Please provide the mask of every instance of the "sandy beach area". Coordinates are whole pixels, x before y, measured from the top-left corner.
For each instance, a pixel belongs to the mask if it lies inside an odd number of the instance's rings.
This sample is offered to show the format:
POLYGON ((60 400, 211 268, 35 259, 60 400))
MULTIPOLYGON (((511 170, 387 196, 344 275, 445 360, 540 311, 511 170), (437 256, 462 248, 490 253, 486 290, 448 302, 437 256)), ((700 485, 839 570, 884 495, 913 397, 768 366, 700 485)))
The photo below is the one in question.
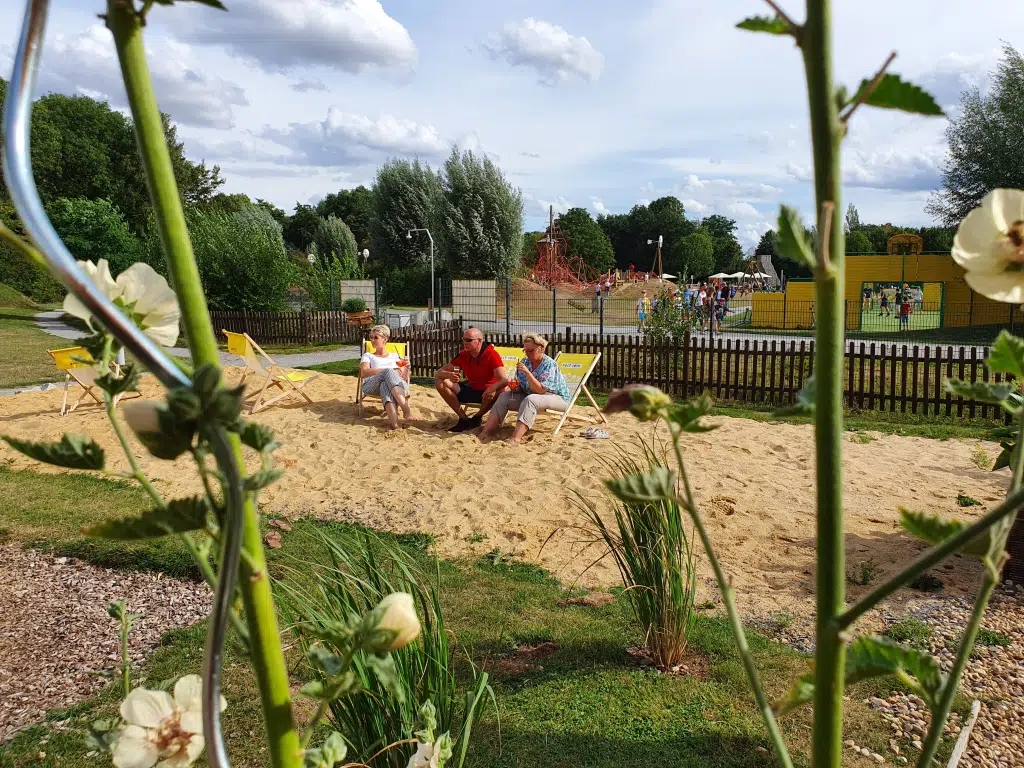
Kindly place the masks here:
MULTIPOLYGON (((500 442, 481 446, 473 435, 446 432, 455 418, 433 390, 414 386, 411 402, 417 422, 396 432, 387 432, 378 404, 369 403, 359 419, 354 402, 356 378, 324 375, 307 387, 313 406, 296 397, 256 414, 255 419, 272 427, 283 444, 275 456, 287 475, 261 494, 262 510, 294 518, 306 516, 361 523, 377 529, 433 534, 442 557, 478 556, 497 549, 540 564, 568 583, 609 586, 619 581, 610 557, 593 564, 603 551, 579 528, 583 520, 569 499, 577 491, 595 499, 605 508, 601 459, 641 438, 650 439, 656 428, 622 413, 609 418, 610 439, 589 441, 578 437, 582 425, 569 426, 553 439, 554 419, 539 421, 527 444, 514 448, 500 442)), ((724 566, 731 575, 744 612, 765 615, 777 610, 804 613, 812 607, 815 547, 812 427, 715 417, 719 430, 683 439, 689 474, 724 566)), ((871 562, 878 580, 904 564, 924 547, 900 531, 898 507, 971 519, 1002 498, 1009 474, 979 470, 971 458, 979 445, 994 458, 998 445, 980 442, 876 435, 867 444, 850 440, 845 447, 846 523, 849 567, 871 562), (958 508, 958 493, 975 498, 985 506, 958 508)), ((86 404, 64 418, 58 415, 61 390, 25 393, 0 399, 0 433, 31 439, 58 439, 64 431, 89 434, 106 448, 110 469, 128 469, 100 407, 86 404)), ((143 467, 169 497, 199 490, 191 460, 156 461, 135 443, 143 467)), ((947 595, 967 595, 980 577, 979 565, 956 558, 938 570, 947 595)), ((61 471, 39 465, 0 443, 0 461, 9 467, 61 471)), ((702 597, 713 597, 707 566, 701 557, 702 597)), ((160 396, 156 381, 145 377, 143 395, 160 396)), ((241 369, 227 369, 228 381, 238 381, 241 369)), ((850 586, 852 596, 864 587, 850 586)))

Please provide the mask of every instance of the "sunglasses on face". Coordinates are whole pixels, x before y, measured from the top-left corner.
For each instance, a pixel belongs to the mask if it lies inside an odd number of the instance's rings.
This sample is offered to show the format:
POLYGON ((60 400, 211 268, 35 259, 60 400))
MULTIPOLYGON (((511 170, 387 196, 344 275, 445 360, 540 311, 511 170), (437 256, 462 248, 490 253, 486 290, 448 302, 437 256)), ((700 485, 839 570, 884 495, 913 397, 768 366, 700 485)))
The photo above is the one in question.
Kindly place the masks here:
POLYGON ((481 339, 472 338, 468 338, 464 337, 462 341, 464 342, 462 343, 469 343, 480 340, 481 339))

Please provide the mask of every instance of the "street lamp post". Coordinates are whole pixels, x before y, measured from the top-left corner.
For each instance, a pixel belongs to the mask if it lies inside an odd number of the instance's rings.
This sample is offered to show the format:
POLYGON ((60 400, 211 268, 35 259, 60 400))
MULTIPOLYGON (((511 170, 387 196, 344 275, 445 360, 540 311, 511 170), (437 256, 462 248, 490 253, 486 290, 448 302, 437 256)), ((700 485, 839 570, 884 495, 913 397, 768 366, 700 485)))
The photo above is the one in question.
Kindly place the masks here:
POLYGON ((436 314, 435 288, 434 271, 434 241, 428 228, 412 228, 407 231, 407 240, 412 240, 412 233, 421 231, 427 234, 430 244, 430 255, 431 275, 430 279, 431 303, 431 315, 435 320, 440 316, 436 314))

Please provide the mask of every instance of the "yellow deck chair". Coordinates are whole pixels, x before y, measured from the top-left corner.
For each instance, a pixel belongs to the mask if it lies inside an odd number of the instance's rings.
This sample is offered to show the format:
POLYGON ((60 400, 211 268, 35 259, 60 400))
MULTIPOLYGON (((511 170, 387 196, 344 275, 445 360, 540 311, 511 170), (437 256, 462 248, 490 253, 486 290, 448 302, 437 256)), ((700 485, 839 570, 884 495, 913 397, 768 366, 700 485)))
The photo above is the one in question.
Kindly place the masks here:
POLYGON ((246 367, 239 384, 243 384, 250 373, 264 378, 263 384, 249 410, 250 414, 269 406, 290 395, 297 393, 309 403, 314 403, 303 390, 306 385, 320 376, 318 372, 295 371, 287 373, 271 359, 247 333, 240 334, 222 330, 227 338, 228 351, 242 358, 246 367), (265 400, 267 389, 272 386, 281 390, 280 394, 265 400))
MULTIPOLYGON (((386 342, 385 347, 385 353, 396 353, 403 359, 409 359, 409 344, 406 342, 386 342)), ((379 395, 364 395, 362 391, 361 386, 363 379, 363 373, 360 365, 357 383, 356 400, 357 412, 360 417, 362 416, 363 398, 370 397, 380 400, 379 395)), ((363 352, 372 353, 374 349, 372 343, 367 340, 364 344, 363 352)), ((410 397, 412 393, 410 389, 410 397)))
MULTIPOLYGON (((65 373, 64 395, 60 411, 62 416, 76 409, 87 395, 100 405, 104 403, 102 394, 95 385, 96 380, 102 375, 99 364, 84 347, 77 346, 53 350, 48 350, 48 354, 52 357, 58 370, 65 373), (85 390, 75 403, 68 408, 68 391, 72 379, 85 390)), ((114 398, 115 406, 130 393, 122 393, 114 398)), ((114 363, 113 368, 116 375, 120 375, 120 368, 114 363)), ((140 393, 132 393, 129 397, 140 397, 140 393)))
POLYGON ((608 423, 593 397, 587 388, 586 383, 600 359, 601 353, 560 353, 554 359, 566 381, 570 393, 569 406, 563 414, 556 411, 546 412, 537 415, 547 415, 560 417, 552 436, 557 435, 568 418, 594 423, 593 417, 572 414, 572 410, 580 394, 583 393, 597 412, 601 422, 608 423))

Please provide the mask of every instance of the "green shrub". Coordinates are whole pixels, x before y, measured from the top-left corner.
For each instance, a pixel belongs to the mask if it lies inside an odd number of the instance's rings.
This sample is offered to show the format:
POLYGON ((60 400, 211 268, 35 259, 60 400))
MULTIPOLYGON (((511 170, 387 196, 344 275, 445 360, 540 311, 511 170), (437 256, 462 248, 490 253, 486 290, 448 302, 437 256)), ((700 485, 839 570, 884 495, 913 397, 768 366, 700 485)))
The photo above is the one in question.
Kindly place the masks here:
MULTIPOLYGON (((411 556, 399 547, 372 533, 344 533, 337 531, 318 534, 314 549, 323 553, 310 560, 293 559, 282 571, 283 579, 276 584, 281 610, 304 650, 320 641, 332 652, 339 650, 323 639, 324 629, 347 621, 350 616, 366 614, 391 592, 408 592, 414 598, 423 627, 420 639, 392 654, 404 694, 404 702, 388 693, 362 658, 356 657, 352 669, 364 690, 331 703, 330 722, 349 741, 350 757, 365 762, 383 747, 414 736, 419 705, 429 699, 437 709, 438 733, 453 730, 457 720, 465 720, 467 712, 460 712, 452 652, 439 602, 437 585, 428 581, 411 556)), ((405 768, 413 749, 410 744, 388 750, 373 765, 405 768)), ((478 701, 486 684, 486 677, 479 677, 474 692, 478 701)))
MULTIPOLYGON (((617 499, 613 501, 617 530, 609 528, 594 504, 578 495, 576 505, 609 548, 619 570, 634 614, 644 633, 648 650, 655 662, 667 668, 678 663, 684 655, 695 619, 694 602, 696 587, 695 551, 686 527, 688 516, 678 504, 668 500, 652 503, 627 503, 617 499)), ((618 478, 650 472, 664 461, 652 444, 638 440, 639 459, 621 449, 616 457, 604 461, 612 477, 618 478)))
POLYGON ((323 260, 332 260, 355 259, 357 250, 355 238, 351 230, 344 221, 334 215, 330 215, 325 219, 321 219, 315 231, 313 242, 317 253, 323 260))
POLYGON ((342 311, 348 313, 364 312, 367 308, 365 300, 359 297, 350 297, 343 302, 341 306, 342 311))
POLYGON ((55 229, 71 253, 79 260, 97 262, 101 259, 107 259, 114 278, 131 265, 142 259, 142 245, 113 204, 109 200, 72 199, 60 198, 47 205, 47 213, 55 229))

